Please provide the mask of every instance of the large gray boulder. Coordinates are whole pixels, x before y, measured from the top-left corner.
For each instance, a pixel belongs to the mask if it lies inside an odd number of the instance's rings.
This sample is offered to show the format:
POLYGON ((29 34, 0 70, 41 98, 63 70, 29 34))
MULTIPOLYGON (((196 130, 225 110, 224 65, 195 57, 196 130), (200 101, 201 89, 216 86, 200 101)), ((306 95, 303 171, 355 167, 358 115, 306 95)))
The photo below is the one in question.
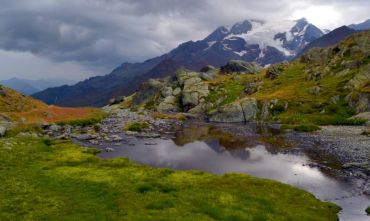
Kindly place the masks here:
POLYGON ((251 121, 256 119, 257 117, 258 107, 256 99, 245 99, 241 101, 240 100, 240 105, 243 111, 244 115, 244 120, 247 121, 251 121))
POLYGON ((182 85, 183 85, 182 96, 182 105, 184 109, 184 111, 187 111, 199 105, 204 102, 206 97, 208 96, 209 92, 208 84, 203 81, 202 80, 199 76, 199 73, 193 72, 183 72, 178 76, 178 80, 181 86, 182 85))
POLYGON ((134 96, 133 100, 133 104, 135 105, 139 105, 150 101, 155 100, 156 97, 160 95, 162 87, 165 85, 165 82, 159 80, 153 79, 149 79, 149 80, 145 82, 141 85, 138 93, 134 96))
POLYGON ((244 122, 245 120, 243 110, 239 102, 235 102, 222 107, 221 107, 217 110, 213 112, 208 115, 209 121, 214 122, 234 123, 237 122, 244 122))
POLYGON ((260 65, 254 62, 249 62, 238 60, 231 60, 225 65, 220 68, 222 70, 220 71, 227 74, 234 73, 238 73, 253 74, 259 72, 262 68, 260 65))
POLYGON ((170 111, 174 111, 175 112, 180 111, 178 100, 179 99, 172 95, 167 97, 157 106, 157 111, 164 112, 170 111))

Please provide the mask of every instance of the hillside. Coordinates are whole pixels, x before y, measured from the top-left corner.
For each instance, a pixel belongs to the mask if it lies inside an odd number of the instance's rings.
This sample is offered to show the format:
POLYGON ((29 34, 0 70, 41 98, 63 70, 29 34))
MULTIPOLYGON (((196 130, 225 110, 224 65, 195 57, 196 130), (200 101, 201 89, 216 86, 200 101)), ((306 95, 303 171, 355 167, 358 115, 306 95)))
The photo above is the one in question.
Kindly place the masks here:
POLYGON ((66 108, 54 106, 49 106, 44 103, 6 87, 0 85, 0 126, 3 124, 8 127, 27 124, 54 123, 87 123, 90 121, 94 122, 102 118, 104 115, 101 110, 93 108, 66 108))
POLYGON ((107 75, 91 78, 71 86, 66 86, 51 88, 35 94, 34 97, 43 101, 49 104, 55 104, 63 106, 103 106, 107 104, 110 98, 124 95, 128 95, 136 91, 141 83, 150 78, 157 78, 167 76, 174 76, 174 72, 181 66, 191 70, 199 71, 203 66, 208 64, 219 67, 230 60, 242 60, 251 62, 253 61, 262 65, 266 65, 292 59, 295 55, 309 43, 323 35, 322 31, 310 23, 305 18, 293 21, 268 22, 253 20, 247 20, 235 24, 231 26, 222 26, 218 28, 208 36, 202 40, 196 41, 189 41, 182 44, 168 53, 141 63, 125 63, 120 66, 107 75))
POLYGON ((25 95, 19 93, 9 88, 0 85, 0 112, 19 112, 30 111, 39 108, 44 108, 48 105, 42 102, 25 95))
POLYGON ((238 122, 255 120, 274 121, 290 124, 354 124, 362 122, 348 119, 355 114, 363 112, 370 111, 370 31, 363 32, 355 33, 338 44, 324 49, 316 48, 311 49, 299 59, 293 62, 274 65, 262 70, 255 65, 241 61, 231 62, 219 69, 209 67, 203 72, 194 72, 186 70, 179 70, 175 79, 166 79, 150 80, 141 86, 141 90, 132 97, 127 98, 122 104, 127 105, 131 103, 131 107, 136 109, 145 108, 163 112, 178 111, 204 115, 211 121, 222 122, 238 122), (225 70, 233 70, 226 73, 225 70))
POLYGON ((72 84, 73 82, 69 80, 63 79, 46 79, 32 80, 16 78, 10 78, 12 79, 5 80, 1 80, 0 83, 1 84, 5 86, 13 89, 27 95, 31 95, 38 92, 46 89, 52 87, 54 87, 62 85, 72 84))

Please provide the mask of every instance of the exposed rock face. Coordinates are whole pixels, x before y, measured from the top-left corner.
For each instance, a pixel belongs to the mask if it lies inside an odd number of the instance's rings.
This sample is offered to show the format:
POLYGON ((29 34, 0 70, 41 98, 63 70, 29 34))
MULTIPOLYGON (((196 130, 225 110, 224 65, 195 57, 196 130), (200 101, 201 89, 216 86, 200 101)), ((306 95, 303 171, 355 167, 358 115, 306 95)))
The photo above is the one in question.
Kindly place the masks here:
POLYGON ((153 79, 149 79, 149 80, 143 83, 140 88, 139 93, 134 97, 133 102, 134 105, 138 105, 142 103, 149 102, 147 101, 154 100, 159 94, 161 89, 164 85, 165 83, 161 81, 153 79))
POLYGON ((227 105, 221 107, 217 110, 213 112, 208 115, 209 119, 209 121, 214 122, 226 122, 224 123, 242 122, 251 121, 257 119, 258 108, 257 101, 254 99, 247 99, 249 98, 238 101, 237 101, 227 105))
POLYGON ((253 74, 259 72, 262 68, 261 66, 254 62, 247 62, 239 60, 234 60, 230 61, 225 65, 220 68, 223 73, 228 73, 226 74, 235 73, 240 73, 242 72, 248 74, 253 74))
POLYGON ((240 102, 244 115, 244 120, 247 121, 251 121, 256 119, 257 117, 258 108, 257 101, 254 99, 245 99, 240 102))
POLYGON ((234 123, 235 122, 244 122, 245 120, 243 110, 239 102, 235 102, 230 104, 229 104, 220 108, 216 111, 212 113, 210 113, 209 117, 209 121, 214 122, 234 123))
POLYGON ((7 129, 5 127, 1 126, 0 126, 0 137, 6 136, 5 135, 7 129))
POLYGON ((213 71, 217 71, 217 70, 214 66, 210 65, 208 65, 204 67, 200 70, 200 72, 205 73, 213 71))
POLYGON ((199 77, 199 73, 194 72, 190 72, 182 71, 177 75, 178 81, 183 87, 182 94, 182 103, 184 111, 187 111, 203 103, 204 103, 205 99, 208 95, 209 93, 208 84, 207 84, 199 77))
POLYGON ((163 112, 173 111, 174 112, 180 111, 178 99, 174 96, 170 95, 165 98, 163 102, 162 102, 157 106, 157 110, 163 112))

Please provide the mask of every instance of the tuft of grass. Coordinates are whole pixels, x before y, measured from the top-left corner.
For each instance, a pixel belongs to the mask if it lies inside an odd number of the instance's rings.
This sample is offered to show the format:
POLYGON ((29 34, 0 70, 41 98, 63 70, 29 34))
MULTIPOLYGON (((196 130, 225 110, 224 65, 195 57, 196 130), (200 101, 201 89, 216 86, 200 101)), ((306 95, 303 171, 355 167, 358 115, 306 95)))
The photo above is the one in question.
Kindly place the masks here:
POLYGON ((90 153, 84 152, 82 148, 68 141, 53 141, 47 145, 43 139, 37 138, 13 138, 0 139, 0 197, 0 220, 114 220, 128 220, 132 221, 149 220, 176 220, 180 221, 197 220, 211 221, 216 220, 226 221, 233 220, 305 220, 324 221, 337 220, 338 207, 332 203, 322 202, 310 194, 302 190, 270 180, 257 178, 240 174, 230 174, 219 176, 197 171, 177 171, 169 169, 156 169, 132 163, 126 158, 108 159, 102 160, 90 153))
POLYGON ((154 112, 153 114, 152 112, 152 115, 154 118, 163 119, 181 120, 186 120, 186 118, 184 114, 180 113, 174 113, 174 114, 158 112, 154 112))
POLYGON ((365 210, 368 215, 370 215, 370 205, 369 208, 368 206, 366 210, 365 210))
POLYGON ((132 123, 126 126, 125 130, 130 131, 138 132, 142 132, 145 129, 149 127, 149 124, 146 122, 135 122, 133 123, 132 123))
POLYGON ((24 133, 34 133, 39 134, 37 133, 42 133, 43 130, 42 129, 39 125, 31 124, 19 124, 7 130, 5 136, 8 137, 12 137, 18 135, 18 134, 23 132, 24 133))
POLYGON ((315 131, 320 130, 320 127, 317 126, 312 124, 308 124, 294 125, 287 125, 285 124, 281 126, 281 129, 293 129, 294 131, 305 132, 311 132, 315 131))

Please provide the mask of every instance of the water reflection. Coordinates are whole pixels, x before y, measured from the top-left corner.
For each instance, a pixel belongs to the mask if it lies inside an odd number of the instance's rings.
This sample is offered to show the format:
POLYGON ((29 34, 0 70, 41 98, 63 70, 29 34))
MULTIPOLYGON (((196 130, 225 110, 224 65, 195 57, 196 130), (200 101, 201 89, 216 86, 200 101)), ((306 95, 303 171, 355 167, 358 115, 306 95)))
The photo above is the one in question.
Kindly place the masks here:
POLYGON ((222 174, 230 172, 237 172, 250 174, 259 177, 272 179, 295 186, 310 192, 320 199, 334 202, 343 207, 343 211, 341 215, 341 220, 367 220, 368 216, 364 215, 364 209, 369 202, 368 198, 360 195, 350 182, 344 181, 324 173, 317 168, 307 166, 314 161, 319 161, 319 159, 313 159, 312 154, 306 155, 303 151, 298 152, 284 151, 302 145, 295 140, 290 139, 275 128, 268 127, 255 124, 247 125, 236 125, 232 127, 225 125, 189 124, 177 131, 174 140, 153 139, 149 141, 158 145, 144 145, 149 140, 139 139, 134 140, 135 146, 124 145, 114 147, 116 152, 101 152, 100 157, 107 158, 122 156, 126 156, 134 161, 157 167, 165 167, 186 170, 203 170, 218 174, 222 174))

